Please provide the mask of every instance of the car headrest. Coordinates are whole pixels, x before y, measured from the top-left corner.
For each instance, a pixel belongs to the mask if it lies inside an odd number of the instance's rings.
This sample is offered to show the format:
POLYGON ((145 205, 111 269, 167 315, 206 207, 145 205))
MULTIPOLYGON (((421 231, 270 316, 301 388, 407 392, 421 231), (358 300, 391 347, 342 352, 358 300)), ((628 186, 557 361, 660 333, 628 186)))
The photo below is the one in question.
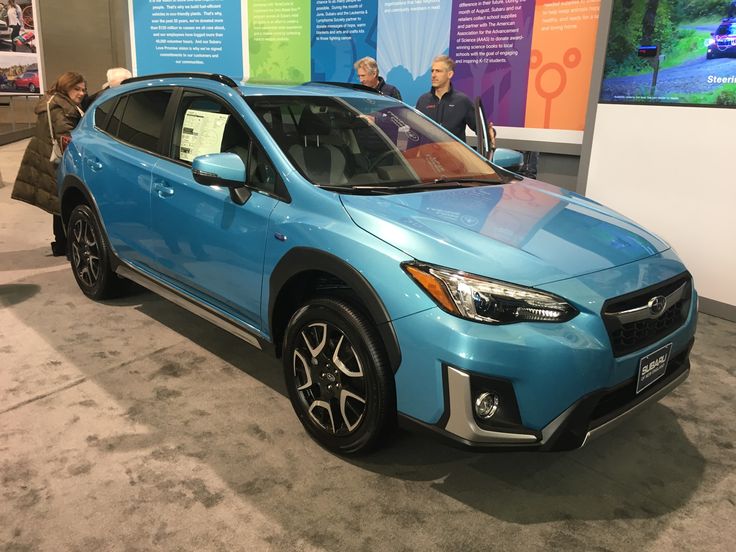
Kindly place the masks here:
POLYGON ((317 114, 306 108, 301 117, 297 127, 301 135, 330 135, 332 128, 327 114, 317 114))

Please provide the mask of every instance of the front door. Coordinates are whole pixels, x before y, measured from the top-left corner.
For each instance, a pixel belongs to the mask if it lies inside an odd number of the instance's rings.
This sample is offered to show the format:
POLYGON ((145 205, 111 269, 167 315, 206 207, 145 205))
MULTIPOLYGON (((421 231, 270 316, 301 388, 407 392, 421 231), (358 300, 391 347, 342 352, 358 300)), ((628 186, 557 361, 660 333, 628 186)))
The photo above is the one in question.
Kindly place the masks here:
MULTIPOLYGON (((223 100, 200 92, 186 91, 183 95, 175 118, 169 159, 161 159, 153 169, 151 200, 154 257, 157 272, 184 291, 240 319, 257 330, 261 329, 260 308, 264 255, 270 214, 279 200, 265 192, 272 182, 263 183, 264 191, 260 193, 254 165, 269 162, 252 141, 241 121, 236 117, 223 100), (195 182, 191 172, 191 162, 198 154, 230 152, 240 155, 246 164, 250 185, 256 188, 243 206, 231 200, 228 189, 202 185, 195 182)), ((264 174, 274 175, 273 169, 264 174)))

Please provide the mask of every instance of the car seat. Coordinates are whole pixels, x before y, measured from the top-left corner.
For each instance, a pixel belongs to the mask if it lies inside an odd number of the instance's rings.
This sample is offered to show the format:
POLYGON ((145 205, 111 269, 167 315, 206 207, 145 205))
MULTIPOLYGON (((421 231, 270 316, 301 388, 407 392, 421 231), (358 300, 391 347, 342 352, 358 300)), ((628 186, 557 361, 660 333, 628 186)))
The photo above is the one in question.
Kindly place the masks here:
POLYGON ((346 161, 344 154, 334 145, 326 143, 324 138, 330 135, 333 129, 329 118, 327 114, 313 112, 309 109, 304 109, 298 124, 300 142, 289 147, 287 151, 289 155, 296 164, 309 179, 321 184, 339 185, 347 182, 345 173, 346 161))

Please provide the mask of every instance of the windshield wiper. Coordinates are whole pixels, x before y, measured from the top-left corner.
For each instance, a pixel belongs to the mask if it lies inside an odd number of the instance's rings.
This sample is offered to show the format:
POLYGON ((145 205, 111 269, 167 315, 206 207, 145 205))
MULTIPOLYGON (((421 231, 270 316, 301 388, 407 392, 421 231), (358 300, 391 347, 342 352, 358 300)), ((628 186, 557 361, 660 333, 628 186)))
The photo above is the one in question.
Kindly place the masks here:
POLYGON ((430 189, 437 189, 460 188, 473 187, 479 184, 483 185, 492 184, 502 184, 503 180, 497 179, 467 178, 450 178, 444 177, 435 179, 432 181, 415 183, 398 187, 398 191, 430 189))
POLYGON ((503 180, 497 179, 469 178, 449 178, 443 177, 427 182, 422 182, 407 184, 399 184, 391 186, 381 185, 353 185, 344 186, 324 185, 318 184, 318 187, 331 191, 346 193, 358 193, 363 192, 393 194, 394 193, 402 193, 408 191, 415 191, 441 189, 474 187, 479 184, 484 185, 493 184, 502 184, 503 180))
POLYGON ((444 177, 440 178, 434 179, 433 184, 446 184, 450 183, 467 184, 477 183, 478 184, 501 184, 504 182, 499 178, 492 179, 476 178, 453 178, 444 177))
POLYGON ((346 185, 340 186, 316 184, 317 187, 330 191, 346 193, 367 192, 392 193, 398 190, 398 188, 394 186, 359 185, 346 185))

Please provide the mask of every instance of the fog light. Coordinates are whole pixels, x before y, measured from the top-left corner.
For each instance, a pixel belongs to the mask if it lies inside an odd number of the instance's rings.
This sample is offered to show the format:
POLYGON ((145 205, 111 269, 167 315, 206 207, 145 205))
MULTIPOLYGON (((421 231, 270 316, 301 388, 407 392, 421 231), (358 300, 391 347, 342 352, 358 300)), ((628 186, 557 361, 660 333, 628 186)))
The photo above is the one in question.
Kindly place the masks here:
POLYGON ((497 412, 499 403, 499 397, 494 393, 484 392, 478 396, 475 402, 475 412, 478 417, 482 419, 490 419, 497 412))

